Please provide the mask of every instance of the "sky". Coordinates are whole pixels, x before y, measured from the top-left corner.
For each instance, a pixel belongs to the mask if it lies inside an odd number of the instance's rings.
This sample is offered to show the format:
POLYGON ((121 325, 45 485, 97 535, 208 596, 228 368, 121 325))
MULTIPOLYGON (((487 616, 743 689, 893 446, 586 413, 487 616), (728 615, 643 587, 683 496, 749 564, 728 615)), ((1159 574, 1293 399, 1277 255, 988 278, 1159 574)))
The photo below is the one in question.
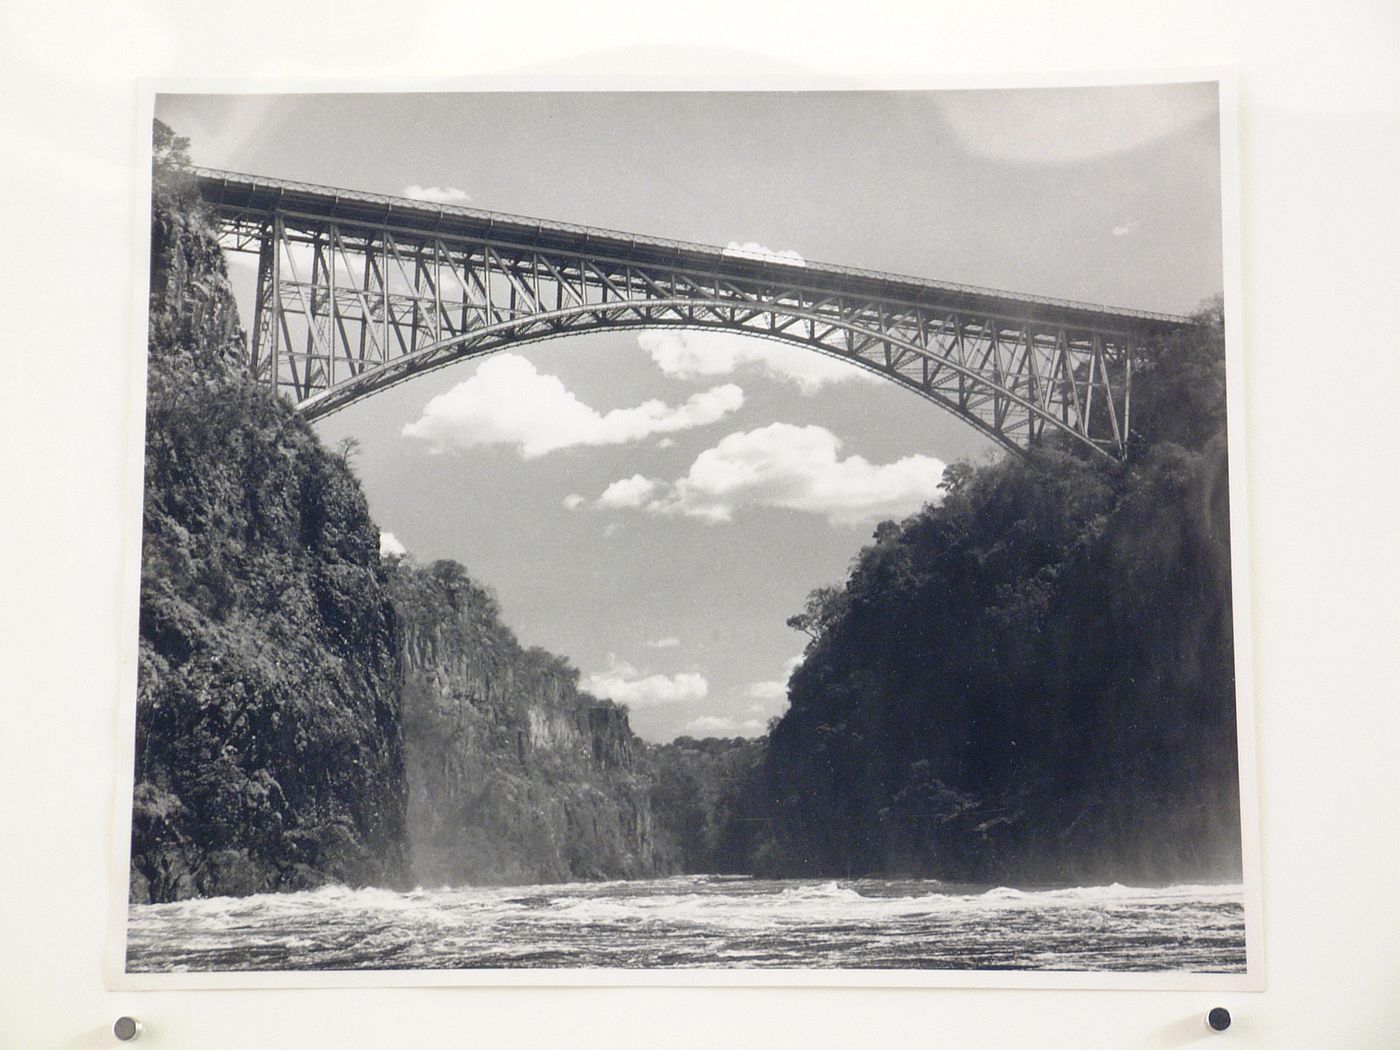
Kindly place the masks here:
MULTIPOLYGON (((590 691, 628 705, 634 729, 646 740, 759 734, 786 705, 784 685, 806 639, 784 625, 812 588, 839 582, 880 519, 901 518, 936 499, 944 464, 989 461, 1001 454, 969 425, 908 391, 851 365, 778 343, 710 332, 632 332, 581 335, 513 348, 402 383, 315 423, 325 441, 358 440, 356 467, 387 548, 424 562, 452 557, 494 590, 517 637, 569 657, 590 691)), ((1218 107, 1213 83, 1157 86, 916 92, 505 93, 157 96, 157 116, 190 140, 194 163, 258 175, 423 199, 817 261, 1143 310, 1186 314, 1222 288, 1218 107)), ((254 275, 247 258, 230 266, 246 315, 254 275)))

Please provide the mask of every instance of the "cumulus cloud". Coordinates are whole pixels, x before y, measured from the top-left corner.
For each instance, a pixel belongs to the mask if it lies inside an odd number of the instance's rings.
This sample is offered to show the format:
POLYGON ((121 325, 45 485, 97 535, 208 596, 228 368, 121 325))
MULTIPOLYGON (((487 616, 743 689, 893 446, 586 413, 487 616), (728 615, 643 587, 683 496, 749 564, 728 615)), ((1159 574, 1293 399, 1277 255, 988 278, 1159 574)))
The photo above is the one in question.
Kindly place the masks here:
POLYGON ((539 373, 526 358, 504 353, 484 362, 475 375, 428 402, 419 419, 402 427, 403 435, 427 442, 433 452, 497 444, 517 446, 524 458, 535 458, 565 447, 611 445, 640 441, 655 434, 679 431, 712 423, 737 410, 744 402, 740 387, 728 383, 696 394, 680 405, 671 407, 658 399, 601 413, 580 401, 556 376, 539 373))
MULTIPOLYGON (((750 683, 746 690, 746 695, 753 699, 766 702, 780 699, 786 696, 787 687, 785 681, 773 680, 750 683)), ((759 705, 755 705, 751 710, 756 710, 759 705)))
POLYGON ((742 369, 756 371, 775 379, 795 383, 804 394, 811 394, 825 386, 842 382, 876 382, 879 377, 865 369, 826 355, 791 344, 715 331, 672 330, 645 331, 638 336, 638 344, 665 374, 674 378, 687 379, 730 375, 742 369))
POLYGON ((686 475, 668 484, 637 475, 611 485, 604 494, 615 493, 609 506, 641 508, 651 513, 689 516, 712 522, 729 522, 739 508, 754 506, 780 508, 824 515, 832 524, 857 524, 911 513, 927 502, 941 497, 937 487, 946 464, 933 457, 915 454, 879 466, 858 455, 841 458, 842 441, 824 427, 775 423, 759 429, 730 434, 695 459, 686 475))
POLYGON ((1141 220, 1133 220, 1117 226, 1113 227, 1111 231, 1112 235, 1116 237, 1121 237, 1134 233, 1141 225, 1141 220))
POLYGON ((422 186, 417 184, 413 184, 404 188, 402 196, 412 199, 430 203, 445 204, 466 204, 472 199, 467 192, 457 187, 422 186))
POLYGON ((745 690, 745 696, 755 701, 748 709, 750 714, 769 716, 780 713, 787 705, 788 696, 787 691, 789 677, 804 658, 800 654, 787 660, 778 679, 752 682, 745 690))
POLYGON ((577 509, 587 502, 585 497, 577 493, 571 493, 564 498, 563 505, 566 509, 572 511, 577 509))
POLYGON ((805 266, 806 262, 801 254, 792 249, 774 250, 756 242, 744 242, 730 241, 723 250, 722 254, 735 257, 748 258, 778 262, 790 265, 805 266))
POLYGON ((671 648, 679 646, 680 642, 679 638, 671 636, 672 637, 664 637, 644 643, 649 647, 654 648, 671 648))
POLYGON ((706 715, 690 720, 683 728, 683 734, 698 738, 711 737, 760 736, 767 724, 757 719, 739 720, 722 716, 706 715))
POLYGON ((705 698, 709 691, 708 681, 700 673, 684 672, 671 676, 660 674, 644 674, 632 665, 609 654, 609 668, 604 672, 590 675, 583 683, 584 689, 598 696, 610 699, 636 709, 662 706, 705 698))
POLYGON ((381 557, 393 555, 400 556, 407 554, 407 549, 391 531, 379 531, 379 552, 381 557))
POLYGON ((646 505, 654 494, 658 486, 657 482, 650 480, 639 474, 635 474, 629 478, 616 481, 609 485, 599 497, 597 502, 600 507, 613 509, 628 508, 638 508, 646 505))

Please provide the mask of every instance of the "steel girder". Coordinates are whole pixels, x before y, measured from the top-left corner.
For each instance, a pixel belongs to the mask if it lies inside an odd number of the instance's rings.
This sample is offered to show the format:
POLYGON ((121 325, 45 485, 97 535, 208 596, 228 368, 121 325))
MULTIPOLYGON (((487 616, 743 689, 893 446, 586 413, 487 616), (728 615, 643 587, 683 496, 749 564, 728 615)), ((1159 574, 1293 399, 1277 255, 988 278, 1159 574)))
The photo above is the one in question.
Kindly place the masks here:
MULTIPOLYGON (((222 242, 228 250, 257 251, 259 262, 250 364, 256 378, 292 399, 308 418, 320 417, 416 375, 504 347, 591 331, 657 328, 711 329, 797 344, 881 374, 961 417, 1004 446, 1023 451, 1058 430, 1107 455, 1123 456, 1129 434, 1133 362, 1185 319, 1108 310, 840 269, 761 260, 712 248, 653 241, 579 227, 520 226, 525 220, 364 195, 355 200, 388 203, 388 214, 348 215, 342 192, 303 186, 291 202, 229 192, 229 174, 204 172, 200 185, 218 213, 222 242), (455 211, 474 221, 468 230, 441 221, 455 211)), ((260 180, 248 186, 296 186, 260 180)))

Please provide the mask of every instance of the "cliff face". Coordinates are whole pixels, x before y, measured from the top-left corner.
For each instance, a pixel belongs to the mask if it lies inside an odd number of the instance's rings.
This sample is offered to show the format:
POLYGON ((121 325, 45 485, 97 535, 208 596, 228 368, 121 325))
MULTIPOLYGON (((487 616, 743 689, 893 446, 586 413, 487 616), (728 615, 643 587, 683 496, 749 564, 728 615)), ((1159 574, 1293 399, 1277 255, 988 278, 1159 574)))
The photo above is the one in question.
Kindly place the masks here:
POLYGON ((136 748, 130 896, 139 902, 299 888, 326 882, 393 884, 404 881, 404 807, 396 631, 379 564, 377 533, 354 475, 283 402, 253 385, 242 363, 242 338, 217 241, 192 188, 180 173, 180 142, 158 127, 154 204, 136 748))
POLYGON ((658 841, 650 801, 651 778, 624 709, 577 691, 577 670, 542 649, 523 649, 500 620, 495 600, 454 562, 439 561, 423 569, 401 560, 392 569, 390 587, 403 632, 403 700, 409 839, 414 878, 425 885, 567 881, 571 879, 647 877, 676 870, 676 851, 658 841))

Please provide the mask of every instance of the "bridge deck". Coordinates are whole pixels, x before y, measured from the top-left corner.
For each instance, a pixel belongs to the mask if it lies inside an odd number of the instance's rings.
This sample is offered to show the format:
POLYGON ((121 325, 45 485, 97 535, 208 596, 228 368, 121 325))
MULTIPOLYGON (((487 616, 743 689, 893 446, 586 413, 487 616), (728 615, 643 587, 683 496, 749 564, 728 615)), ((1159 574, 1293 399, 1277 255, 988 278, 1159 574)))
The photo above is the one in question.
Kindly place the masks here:
POLYGON ((677 267, 703 274, 752 279, 771 278, 786 285, 820 293, 863 294, 923 307, 1017 318, 1026 321, 1131 333, 1152 340, 1189 323, 1188 318, 924 279, 808 261, 802 264, 745 256, 723 248, 483 210, 196 167, 194 171, 202 197, 223 215, 285 212, 368 223, 396 230, 412 230, 452 236, 518 240, 522 246, 613 258, 620 261, 677 267))

